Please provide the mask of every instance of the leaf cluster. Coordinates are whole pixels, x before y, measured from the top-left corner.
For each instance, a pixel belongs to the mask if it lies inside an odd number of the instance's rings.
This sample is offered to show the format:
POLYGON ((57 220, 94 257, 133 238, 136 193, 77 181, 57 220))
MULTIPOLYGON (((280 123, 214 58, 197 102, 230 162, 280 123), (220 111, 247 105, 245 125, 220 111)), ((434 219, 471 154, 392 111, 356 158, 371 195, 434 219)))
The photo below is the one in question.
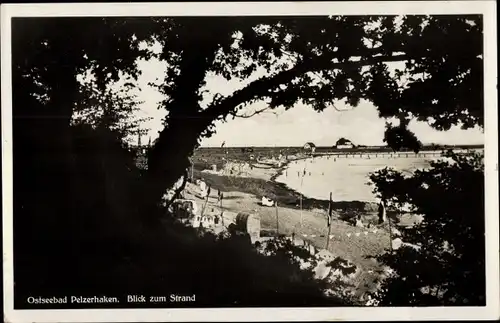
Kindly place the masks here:
POLYGON ((477 305, 485 303, 485 276, 484 175, 483 154, 472 152, 462 155, 451 152, 446 153, 447 159, 433 161, 429 169, 415 171, 414 175, 405 175, 393 169, 384 169, 369 175, 375 186, 374 192, 387 200, 388 204, 398 208, 407 203, 411 205, 414 213, 423 215, 423 221, 413 227, 402 230, 402 240, 419 247, 417 250, 409 246, 404 246, 396 252, 383 255, 380 259, 398 274, 386 281, 380 299, 386 305, 477 305))

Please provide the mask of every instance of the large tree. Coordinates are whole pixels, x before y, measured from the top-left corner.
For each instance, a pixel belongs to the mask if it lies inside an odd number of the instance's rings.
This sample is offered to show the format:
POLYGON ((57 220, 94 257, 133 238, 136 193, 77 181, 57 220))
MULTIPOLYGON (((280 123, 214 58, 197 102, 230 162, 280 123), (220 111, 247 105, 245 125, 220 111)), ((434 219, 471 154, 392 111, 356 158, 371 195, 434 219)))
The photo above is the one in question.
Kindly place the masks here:
POLYGON ((245 105, 264 100, 270 109, 282 106, 288 109, 301 101, 319 112, 341 100, 355 107, 362 98, 373 102, 382 118, 399 118, 400 124, 388 128, 387 143, 397 149, 405 146, 418 149, 413 134, 406 128, 410 119, 426 121, 435 129, 445 130, 459 123, 464 129, 482 124, 482 22, 480 16, 408 16, 402 17, 339 16, 321 17, 259 17, 185 18, 165 19, 161 21, 162 31, 156 38, 164 47, 160 57, 169 65, 161 90, 166 96, 161 106, 168 111, 165 127, 150 155, 149 163, 150 175, 164 180, 152 192, 157 195, 180 176, 184 168, 188 166, 188 158, 202 137, 210 137, 215 131, 214 122, 236 115, 245 105), (200 106, 207 76, 221 76, 229 80, 239 79, 244 86, 227 96, 215 94, 205 107, 200 106), (403 62, 404 67, 392 72, 386 63, 403 62))

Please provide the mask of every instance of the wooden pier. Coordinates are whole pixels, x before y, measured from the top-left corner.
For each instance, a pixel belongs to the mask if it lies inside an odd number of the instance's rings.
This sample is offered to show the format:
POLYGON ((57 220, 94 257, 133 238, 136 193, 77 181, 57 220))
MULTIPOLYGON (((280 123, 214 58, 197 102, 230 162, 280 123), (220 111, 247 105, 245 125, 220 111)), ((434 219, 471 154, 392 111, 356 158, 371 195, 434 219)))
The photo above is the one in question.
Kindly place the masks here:
MULTIPOLYGON (((412 152, 364 152, 360 151, 352 152, 347 151, 345 152, 317 152, 313 154, 314 157, 323 156, 330 156, 336 158, 393 158, 411 158, 442 157, 445 153, 441 151, 423 151, 418 153, 412 152)), ((468 152, 465 150, 457 150, 456 153, 463 153, 468 152)))

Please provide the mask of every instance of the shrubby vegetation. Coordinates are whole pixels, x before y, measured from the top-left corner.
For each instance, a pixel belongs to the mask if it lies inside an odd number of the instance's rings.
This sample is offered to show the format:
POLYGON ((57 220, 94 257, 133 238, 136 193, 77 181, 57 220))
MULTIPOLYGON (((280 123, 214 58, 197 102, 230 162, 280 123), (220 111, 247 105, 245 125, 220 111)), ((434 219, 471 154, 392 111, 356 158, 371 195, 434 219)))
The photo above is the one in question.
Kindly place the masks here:
POLYGON ((423 215, 423 222, 411 228, 401 230, 402 240, 420 247, 418 251, 410 246, 404 246, 395 252, 385 254, 379 257, 380 261, 395 270, 395 276, 386 280, 378 297, 382 305, 409 305, 413 306, 454 305, 470 306, 485 305, 485 239, 484 176, 483 153, 473 152, 462 156, 448 151, 447 159, 432 162, 431 167, 425 170, 418 170, 410 176, 388 168, 373 173, 370 177, 375 186, 375 192, 397 208, 406 203, 411 205, 415 213, 423 215))
POLYGON ((136 113, 140 110, 139 106, 142 102, 138 100, 137 94, 132 93, 137 89, 134 83, 128 82, 123 84, 115 83, 110 84, 104 89, 99 88, 95 80, 91 78, 90 80, 82 80, 80 85, 78 94, 71 121, 71 125, 89 125, 93 128, 103 128, 108 129, 120 136, 117 138, 126 143, 130 143, 133 136, 146 134, 148 131, 140 128, 142 123, 151 119, 151 117, 137 117, 136 113))

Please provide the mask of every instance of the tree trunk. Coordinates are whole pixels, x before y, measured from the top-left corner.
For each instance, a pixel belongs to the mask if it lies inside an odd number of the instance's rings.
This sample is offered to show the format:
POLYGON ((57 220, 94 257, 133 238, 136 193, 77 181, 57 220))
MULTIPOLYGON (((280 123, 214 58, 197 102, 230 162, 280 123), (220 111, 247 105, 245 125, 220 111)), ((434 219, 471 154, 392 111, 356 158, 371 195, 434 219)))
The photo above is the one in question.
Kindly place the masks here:
POLYGON ((169 125, 165 130, 161 132, 157 142, 148 154, 147 191, 147 200, 151 203, 156 204, 161 198, 168 188, 172 187, 180 177, 184 175, 190 166, 190 159, 197 144, 201 134, 205 129, 204 123, 195 118, 169 118, 169 125))
POLYGON ((201 135, 218 116, 204 115, 199 104, 201 100, 199 89, 203 86, 207 71, 216 54, 218 42, 198 42, 198 36, 193 39, 187 38, 179 67, 180 73, 175 82, 175 91, 170 96, 170 101, 163 106, 169 113, 166 127, 160 134, 156 144, 151 149, 148 156, 147 194, 146 199, 151 207, 156 205, 161 199, 166 190, 174 185, 190 166, 190 159, 201 135))

